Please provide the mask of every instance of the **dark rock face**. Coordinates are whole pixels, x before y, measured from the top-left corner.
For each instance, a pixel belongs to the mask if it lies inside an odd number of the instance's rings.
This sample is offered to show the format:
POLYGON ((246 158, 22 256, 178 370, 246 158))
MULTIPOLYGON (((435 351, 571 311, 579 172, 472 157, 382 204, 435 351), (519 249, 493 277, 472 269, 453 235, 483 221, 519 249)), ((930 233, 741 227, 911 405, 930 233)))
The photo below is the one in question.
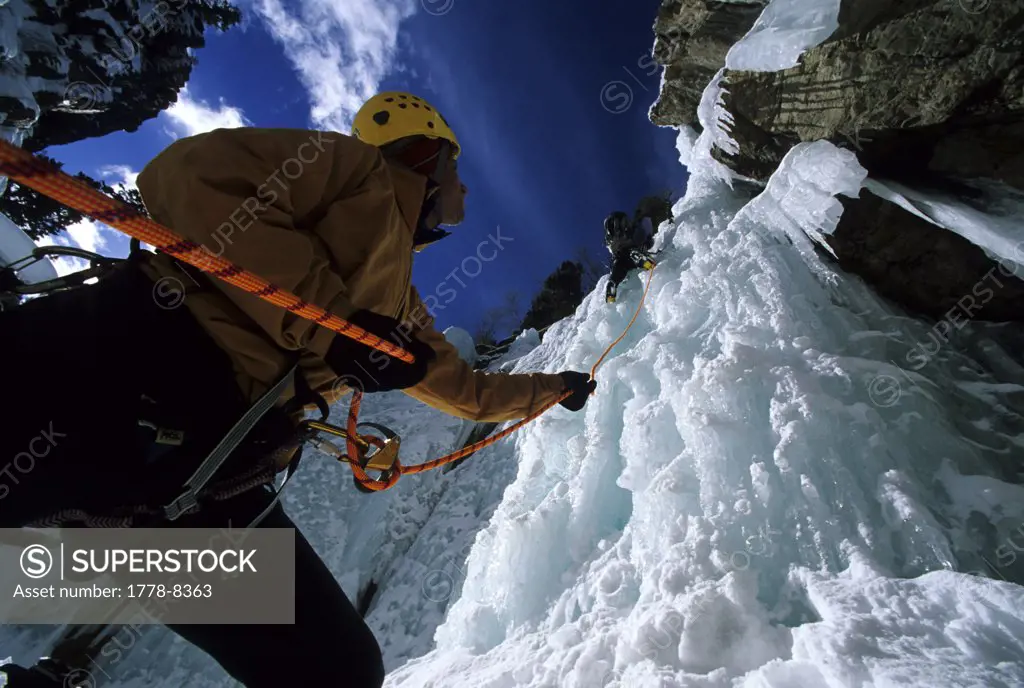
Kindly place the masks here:
POLYGON ((872 176, 912 180, 919 175, 985 176, 1024 189, 1024 2, 992 3, 976 14, 964 10, 971 0, 915 0, 886 7, 877 0, 845 0, 839 29, 824 43, 804 53, 798 66, 774 73, 726 71, 724 103, 738 121, 732 132, 741 149, 734 157, 719 152, 719 160, 743 175, 765 180, 793 142, 824 139, 859 150, 859 159, 872 176), (765 147, 768 140, 782 145, 765 147))
MULTIPOLYGON (((713 156, 741 176, 765 183, 794 144, 824 139, 854 151, 871 178, 896 180, 912 188, 929 187, 969 203, 973 202, 970 182, 1024 189, 1024 0, 842 0, 838 29, 823 43, 805 52, 795 67, 776 72, 724 71, 722 99, 733 120, 729 130, 739 149, 732 155, 716 148, 713 156)), ((844 269, 863 277, 883 294, 912 311, 940 319, 959 306, 975 320, 1024 321, 1024 282, 968 241, 865 191, 860 199, 843 199, 844 213, 830 243, 844 269)), ((751 28, 762 6, 666 0, 658 20, 656 57, 666 66, 665 85, 650 118, 658 125, 694 125, 702 90, 723 65, 729 48, 751 28)))
POLYGON ((978 247, 957 234, 943 229, 863 189, 859 198, 838 197, 844 209, 836 231, 826 239, 839 258, 840 267, 865 279, 881 294, 909 309, 940 321, 945 320, 958 327, 967 320, 1008 321, 1024 319, 1024 271, 994 262, 978 247))
POLYGON ((766 0, 751 0, 747 2, 727 3, 716 0, 666 0, 661 7, 655 25, 656 42, 653 55, 656 62, 665 67, 665 86, 651 113, 651 121, 659 125, 696 124, 696 110, 704 88, 725 63, 726 52, 751 28, 763 9, 768 4, 766 0))

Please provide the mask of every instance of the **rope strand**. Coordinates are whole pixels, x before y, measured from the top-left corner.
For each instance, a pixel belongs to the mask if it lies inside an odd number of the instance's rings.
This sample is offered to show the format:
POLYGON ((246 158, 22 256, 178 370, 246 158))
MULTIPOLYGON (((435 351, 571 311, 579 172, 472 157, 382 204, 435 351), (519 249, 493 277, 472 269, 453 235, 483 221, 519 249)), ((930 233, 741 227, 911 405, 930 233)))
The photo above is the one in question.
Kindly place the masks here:
POLYGON ((92 188, 9 142, 0 140, 0 176, 6 176, 44 195, 190 264, 203 271, 315 323, 408 363, 415 360, 409 352, 315 305, 310 303, 232 262, 214 255, 195 242, 185 239, 133 208, 92 188))
MULTIPOLYGON (((376 480, 372 478, 354 461, 348 461, 358 482, 367 489, 375 491, 386 490, 395 484, 402 475, 421 473, 458 460, 494 444, 503 439, 537 418, 571 395, 572 391, 566 391, 556 399, 546 404, 532 414, 520 420, 495 435, 431 461, 414 465, 404 466, 396 459, 394 467, 388 471, 384 479, 376 480)), ((606 348, 590 371, 590 379, 594 381, 598 369, 608 355, 625 337, 634 324, 644 304, 653 279, 653 273, 656 265, 652 264, 645 287, 633 316, 620 336, 606 348)), ((355 391, 350 409, 348 450, 350 456, 362 456, 353 439, 355 435, 355 423, 361 401, 361 393, 355 391)), ((371 438, 363 436, 365 440, 371 438)))

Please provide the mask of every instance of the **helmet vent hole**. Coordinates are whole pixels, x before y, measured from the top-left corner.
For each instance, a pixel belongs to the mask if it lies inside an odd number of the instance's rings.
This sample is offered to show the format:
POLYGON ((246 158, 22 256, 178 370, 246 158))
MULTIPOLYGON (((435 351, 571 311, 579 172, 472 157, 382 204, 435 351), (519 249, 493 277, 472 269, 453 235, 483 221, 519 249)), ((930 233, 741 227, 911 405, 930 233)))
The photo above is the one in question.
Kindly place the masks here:
POLYGON ((405 95, 401 95, 399 96, 402 100, 406 100, 407 98, 407 96, 405 95))
POLYGON ((412 102, 413 107, 418 109, 421 106, 418 103, 414 102, 413 104, 412 102))
POLYGON ((428 127, 432 129, 433 129, 435 125, 434 124, 432 121, 428 121, 427 124, 428 127))
POLYGON ((408 107, 406 103, 399 103, 399 105, 398 106, 403 109, 405 109, 408 107))
POLYGON ((379 125, 385 125, 389 120, 391 114, 387 111, 379 111, 373 115, 373 120, 379 125))
POLYGON ((385 102, 394 102, 395 99, 393 97, 389 97, 385 99, 385 102))

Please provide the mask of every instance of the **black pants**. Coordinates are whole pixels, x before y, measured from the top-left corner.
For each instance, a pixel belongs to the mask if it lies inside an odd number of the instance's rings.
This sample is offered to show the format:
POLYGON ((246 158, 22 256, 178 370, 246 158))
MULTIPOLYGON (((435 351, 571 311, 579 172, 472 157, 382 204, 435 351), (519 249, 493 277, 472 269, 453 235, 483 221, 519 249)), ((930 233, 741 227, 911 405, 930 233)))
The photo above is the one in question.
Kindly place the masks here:
MULTIPOLYGON (((295 624, 271 626, 245 625, 168 625, 170 629, 209 654, 233 677, 249 688, 278 688, 286 686, 377 688, 383 684, 384 670, 379 645, 328 569, 300 532, 296 529, 295 592, 295 624)), ((218 527, 226 525, 227 519, 252 518, 268 504, 269 494, 253 492, 237 498, 237 502, 222 510, 210 510, 205 514, 197 514, 181 527, 218 527)), ((270 528, 295 528, 294 524, 278 504, 258 526, 270 528)))
POLYGON ((643 266, 645 260, 650 260, 650 256, 638 249, 627 249, 620 250, 614 255, 612 269, 606 291, 606 296, 611 297, 616 295, 618 286, 626 277, 631 270, 639 268, 643 266))
MULTIPOLYGON (((0 449, 0 527, 18 528, 61 509, 74 508, 98 514, 125 504, 166 503, 248 406, 234 382, 230 361, 197 324, 185 306, 166 310, 153 296, 153 284, 139 271, 130 267, 98 284, 39 299, 0 315, 0 377, 6 398, 0 449), (185 431, 181 446, 155 444, 152 425, 185 431)), ((172 626, 173 630, 206 651, 247 688, 294 685, 378 688, 384 682, 380 647, 331 574, 300 533, 296 532, 296 623, 292 626, 172 626)), ((261 489, 205 508, 168 525, 180 527, 216 527, 248 523, 269 504, 270 495, 261 489)), ((228 472, 254 460, 281 431, 282 416, 271 412, 226 465, 228 472)), ((295 527, 279 505, 262 522, 260 527, 295 527)))

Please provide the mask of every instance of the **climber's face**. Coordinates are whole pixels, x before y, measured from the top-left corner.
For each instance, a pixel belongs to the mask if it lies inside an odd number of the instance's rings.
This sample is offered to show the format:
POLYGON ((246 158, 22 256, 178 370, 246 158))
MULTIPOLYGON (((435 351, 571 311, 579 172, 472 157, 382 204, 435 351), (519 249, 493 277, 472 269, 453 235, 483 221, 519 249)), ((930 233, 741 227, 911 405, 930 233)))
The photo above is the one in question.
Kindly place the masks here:
POLYGON ((439 224, 452 226, 460 224, 465 217, 465 197, 468 190, 459 177, 456 160, 449 159, 447 167, 440 180, 440 206, 442 210, 442 217, 439 224))

